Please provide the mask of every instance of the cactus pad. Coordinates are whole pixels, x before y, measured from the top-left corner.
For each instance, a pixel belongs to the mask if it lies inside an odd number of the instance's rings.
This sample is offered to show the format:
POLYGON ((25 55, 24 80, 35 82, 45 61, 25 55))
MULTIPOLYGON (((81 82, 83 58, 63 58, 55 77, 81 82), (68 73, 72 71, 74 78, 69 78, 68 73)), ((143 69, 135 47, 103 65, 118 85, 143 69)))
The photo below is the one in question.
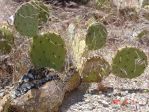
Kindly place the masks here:
POLYGON ((88 31, 86 37, 86 45, 87 45, 89 50, 95 50, 99 49, 105 45, 107 36, 107 31, 105 27, 100 23, 93 23, 88 29, 88 31))
POLYGON ((84 65, 84 67, 82 73, 82 77, 83 77, 82 81, 85 82, 100 82, 104 76, 105 76, 109 75, 110 71, 110 67, 109 63, 104 60, 103 58, 98 57, 94 57, 89 59, 88 59, 84 65))
POLYGON ((131 79, 139 76, 143 73, 147 65, 147 56, 143 53, 145 52, 138 50, 140 49, 135 48, 131 48, 132 47, 128 48, 124 48, 120 51, 118 51, 114 59, 113 58, 112 70, 113 74, 118 76, 122 78, 127 78, 131 79))
POLYGON ((17 11, 15 15, 14 24, 15 27, 18 32, 23 35, 30 36, 35 36, 37 34, 38 30, 38 22, 39 24, 38 19, 38 10, 30 3, 25 3, 27 4, 23 4, 17 11))
POLYGON ((47 21, 49 17, 49 9, 43 2, 39 1, 32 1, 31 5, 32 4, 35 8, 36 6, 36 8, 38 11, 38 18, 39 24, 41 24, 47 22, 47 21))
POLYGON ((33 64, 37 67, 48 67, 53 68, 59 71, 62 70, 62 69, 64 65, 65 60, 66 50, 64 46, 64 42, 60 36, 53 33, 46 33, 46 34, 39 36, 34 37, 33 40, 33 44, 32 46, 30 56, 31 54, 31 60, 33 64))
POLYGON ((14 43, 14 38, 12 32, 11 34, 11 30, 10 32, 7 28, 1 28, 0 31, 0 54, 6 54, 10 53, 11 50, 14 43))

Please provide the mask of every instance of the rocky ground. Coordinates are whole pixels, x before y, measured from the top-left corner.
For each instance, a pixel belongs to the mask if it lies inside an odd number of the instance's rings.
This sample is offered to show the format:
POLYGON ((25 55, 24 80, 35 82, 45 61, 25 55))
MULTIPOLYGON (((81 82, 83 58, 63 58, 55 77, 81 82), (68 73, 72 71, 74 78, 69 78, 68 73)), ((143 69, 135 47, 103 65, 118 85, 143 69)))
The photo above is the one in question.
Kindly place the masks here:
MULTIPOLYGON (((97 84, 80 84, 79 88, 70 93, 66 95, 62 105, 60 108, 60 112, 149 112, 149 68, 148 66, 144 73, 140 76, 136 78, 131 80, 123 79, 116 77, 112 74, 106 78, 102 82, 107 88, 103 91, 98 90, 97 84)), ((99 51, 95 51, 96 55, 101 55, 111 63, 113 57, 118 49, 125 46, 135 46, 140 48, 146 53, 148 57, 149 62, 149 52, 148 45, 149 39, 144 40, 141 42, 134 40, 137 34, 144 29, 149 29, 149 21, 143 18, 144 10, 143 10, 137 15, 133 16, 133 19, 128 16, 127 14, 122 16, 123 15, 115 15, 118 13, 114 10, 108 11, 99 10, 95 9, 92 5, 80 6, 76 6, 76 4, 73 4, 74 7, 66 7, 64 8, 56 6, 53 6, 53 10, 52 14, 51 21, 49 21, 50 25, 48 23, 44 29, 48 29, 58 32, 65 38, 66 33, 67 32, 63 30, 66 29, 71 22, 77 23, 78 27, 82 29, 86 29, 86 24, 90 18, 94 17, 98 20, 101 20, 106 26, 108 30, 108 39, 106 47, 99 51), (113 13, 115 14, 110 14, 113 13)), ((11 17, 14 13, 16 9, 21 3, 17 3, 10 0, 0 0, 0 24, 7 23, 6 21, 11 22, 11 17)), ((4 74, 0 74, 0 84, 6 87, 0 88, 0 97, 3 97, 9 90, 9 86, 13 81, 11 80, 3 81, 3 76, 10 77, 12 79, 12 73, 8 73, 4 74), (5 82, 9 81, 9 83, 5 82)), ((13 60, 11 66, 15 65, 14 70, 20 65, 26 68, 23 72, 20 66, 18 72, 14 71, 13 74, 23 74, 28 67, 24 64, 29 61, 23 60, 27 58, 19 58, 23 63, 15 63, 16 59, 13 60)), ((19 41, 18 43, 24 43, 19 41)), ((24 47, 22 50, 23 51, 24 47)), ((1 100, 0 103, 1 105, 1 100)))
POLYGON ((77 90, 72 92, 70 95, 66 96, 61 108, 61 112, 148 112, 149 110, 149 90, 144 86, 143 85, 146 83, 148 86, 148 82, 143 82, 142 87, 135 86, 137 82, 138 84, 139 82, 139 80, 132 82, 134 81, 126 81, 118 82, 120 81, 119 79, 115 79, 115 77, 111 76, 106 79, 105 81, 106 85, 108 85, 109 86, 106 91, 104 91, 102 92, 96 89, 97 88, 97 84, 88 85, 86 84, 82 84, 77 90), (112 82, 116 82, 115 83, 112 87, 112 82), (125 83, 125 85, 120 85, 123 83, 125 83), (133 83, 134 84, 129 84, 129 83, 133 83), (114 85, 117 84, 118 86, 114 85), (109 84, 106 83, 108 82, 109 84))

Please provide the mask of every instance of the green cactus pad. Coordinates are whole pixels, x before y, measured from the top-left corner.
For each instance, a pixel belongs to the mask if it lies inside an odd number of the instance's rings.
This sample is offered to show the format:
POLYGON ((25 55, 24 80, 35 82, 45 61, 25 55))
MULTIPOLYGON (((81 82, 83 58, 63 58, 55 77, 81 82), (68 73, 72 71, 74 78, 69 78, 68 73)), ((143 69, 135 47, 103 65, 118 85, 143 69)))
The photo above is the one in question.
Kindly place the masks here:
POLYGON ((10 33, 12 32, 8 30, 10 29, 8 29, 4 27, 5 28, 0 28, 0 54, 6 54, 10 53, 11 50, 13 45, 14 45, 14 38, 12 33, 10 33))
POLYGON ((104 76, 108 76, 110 72, 110 67, 109 63, 104 60, 103 58, 98 57, 95 57, 88 59, 84 65, 84 67, 82 73, 82 77, 83 77, 82 81, 85 82, 100 82, 104 76))
POLYGON ((37 67, 47 67, 54 68, 54 69, 59 71, 63 69, 65 61, 66 50, 64 44, 64 42, 60 36, 53 33, 46 33, 46 34, 39 36, 34 37, 33 40, 33 44, 32 46, 30 56, 31 54, 31 60, 33 64, 37 67))
POLYGON ((36 6, 36 10, 37 8, 39 15, 38 13, 38 18, 39 24, 41 24, 47 22, 47 21, 49 17, 49 9, 43 2, 39 1, 32 1, 31 3, 35 8, 36 6))
POLYGON ((37 34, 38 30, 38 22, 39 24, 38 17, 38 11, 36 7, 35 7, 30 3, 26 3, 24 4, 19 8, 15 14, 14 25, 17 31, 21 34, 27 36, 35 36, 37 34))
POLYGON ((122 50, 118 51, 114 59, 113 58, 112 69, 113 74, 122 78, 127 78, 131 79, 139 76, 143 73, 147 65, 147 56, 143 53, 145 52, 138 50, 140 49, 135 48, 131 48, 132 47, 128 48, 123 48, 122 50))
POLYGON ((86 37, 86 45, 87 45, 89 50, 95 50, 99 49, 105 45, 107 36, 107 31, 105 27, 100 23, 95 23, 91 25, 88 29, 88 31, 86 37))

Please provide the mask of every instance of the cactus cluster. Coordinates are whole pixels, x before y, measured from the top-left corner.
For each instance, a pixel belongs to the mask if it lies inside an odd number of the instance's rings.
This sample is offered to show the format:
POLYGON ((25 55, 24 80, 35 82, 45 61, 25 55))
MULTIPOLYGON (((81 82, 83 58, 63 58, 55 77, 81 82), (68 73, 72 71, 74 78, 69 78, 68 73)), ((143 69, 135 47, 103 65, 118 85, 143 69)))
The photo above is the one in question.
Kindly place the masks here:
MULTIPOLYGON (((118 52, 114 58, 111 67, 110 65, 106 60, 99 56, 97 57, 89 57, 91 58, 85 57, 87 59, 83 64, 81 74, 83 83, 84 82, 99 82, 103 79, 101 78, 108 76, 110 73, 111 72, 115 75, 122 78, 127 78, 131 79, 140 76, 144 71, 147 66, 147 57, 144 52, 139 50, 139 49, 131 47, 127 48, 125 48, 118 52)), ((107 35, 107 31, 105 27, 100 23, 95 22, 89 26, 85 42, 87 47, 89 51, 97 50, 103 47, 106 43, 107 35)), ((146 30, 145 32, 141 33, 140 36, 144 36, 146 34, 146 30)), ((72 54, 78 53, 74 50, 72 51, 76 53, 74 53, 72 54)), ((81 48, 78 48, 78 52, 79 50, 81 48)), ((84 55, 79 55, 82 56, 84 55)))
POLYGON ((5 27, 1 28, 0 29, 0 53, 1 55, 10 53, 12 48, 14 44, 14 37, 11 31, 5 27))
MULTIPOLYGON (((66 67, 65 63, 66 61, 66 56, 69 52, 66 50, 72 50, 73 58, 67 59, 73 63, 71 64, 78 63, 72 66, 77 68, 75 72, 73 72, 75 76, 71 78, 70 83, 74 82, 76 80, 80 80, 81 75, 83 82, 100 82, 103 78, 107 76, 112 72, 113 74, 122 78, 127 78, 131 79, 140 76, 144 71, 147 66, 147 57, 144 52, 137 48, 131 47, 124 48, 121 50, 119 50, 113 60, 112 65, 109 64, 103 57, 99 56, 88 57, 90 52, 96 50, 103 48, 106 44, 107 37, 108 33, 106 28, 103 24, 99 22, 95 22, 90 25, 88 29, 84 40, 76 37, 74 35, 75 32, 70 30, 70 35, 71 37, 69 45, 70 47, 66 49, 65 43, 61 36, 57 34, 48 32, 40 34, 39 31, 39 26, 48 20, 49 14, 49 9, 42 2, 36 1, 31 1, 22 5, 17 11, 15 15, 14 23, 15 29, 21 34, 30 37, 32 37, 33 41, 30 52, 31 61, 37 70, 38 69, 45 67, 53 68, 57 71, 65 73, 66 67), (82 60, 86 58, 86 61, 82 60)), ((11 45, 13 44, 13 36, 10 32, 0 30, 0 51, 4 53, 9 53, 11 49, 11 45)), ((140 34, 141 36, 145 34, 140 34)), ((74 28, 73 26, 70 28, 74 28)), ((76 86, 75 84, 72 85, 76 86)))

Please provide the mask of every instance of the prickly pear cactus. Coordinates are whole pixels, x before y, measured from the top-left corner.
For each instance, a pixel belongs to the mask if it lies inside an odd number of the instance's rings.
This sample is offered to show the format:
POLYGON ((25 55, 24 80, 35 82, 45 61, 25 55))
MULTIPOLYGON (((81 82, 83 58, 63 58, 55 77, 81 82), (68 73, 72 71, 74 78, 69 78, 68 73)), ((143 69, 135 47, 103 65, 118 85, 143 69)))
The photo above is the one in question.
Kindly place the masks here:
POLYGON ((67 40, 68 52, 69 56, 71 59, 72 61, 73 59, 73 65, 76 66, 78 72, 79 71, 82 69, 83 60, 83 56, 86 52, 86 48, 85 39, 82 39, 82 36, 80 32, 78 34, 77 30, 78 31, 76 28, 76 25, 75 24, 71 24, 68 26, 67 33, 68 38, 67 40))
POLYGON ((11 50, 14 43, 14 38, 12 33, 10 32, 12 31, 8 31, 10 30, 5 27, 2 28, 0 28, 0 54, 6 54, 10 53, 11 50))
POLYGON ((32 1, 31 3, 38 11, 38 18, 39 24, 41 24, 47 22, 47 21, 49 17, 49 8, 41 1, 32 1))
POLYGON ((15 14, 14 23, 14 25, 17 31, 21 34, 27 36, 35 36, 37 34, 38 30, 38 22, 39 24, 38 19, 38 11, 31 3, 27 3, 25 4, 24 4, 19 8, 15 14))
POLYGON ((107 31, 105 27, 100 23, 93 23, 88 29, 88 31, 86 37, 86 45, 87 45, 89 50, 95 50, 99 49, 105 45, 107 36, 107 31))
POLYGON ((65 60, 66 51, 65 47, 64 42, 60 36, 54 33, 48 33, 38 36, 34 37, 33 40, 33 44, 32 46, 30 56, 31 54, 31 60, 33 64, 37 67, 47 67, 54 68, 54 69, 59 71, 63 69, 65 60))
POLYGON ((118 51, 116 55, 113 60, 112 66, 112 70, 113 74, 122 78, 127 78, 131 79, 139 76, 143 73, 147 65, 147 57, 144 53, 144 52, 136 48, 135 48, 129 47, 131 48, 123 48, 122 50, 118 51))
POLYGON ((100 82, 102 79, 104 77, 108 75, 109 75, 110 71, 110 67, 109 63, 102 58, 100 57, 93 57, 89 59, 88 58, 85 64, 84 63, 84 67, 82 73, 82 77, 83 77, 82 81, 85 82, 100 82))

